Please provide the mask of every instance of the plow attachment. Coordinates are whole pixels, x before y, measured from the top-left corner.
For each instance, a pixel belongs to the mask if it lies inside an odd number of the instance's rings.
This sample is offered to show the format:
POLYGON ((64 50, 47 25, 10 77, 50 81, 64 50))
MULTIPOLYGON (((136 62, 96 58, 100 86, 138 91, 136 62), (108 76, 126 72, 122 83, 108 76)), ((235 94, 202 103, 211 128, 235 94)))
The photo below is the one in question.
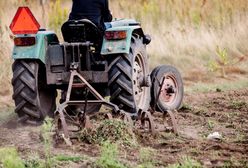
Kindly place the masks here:
POLYGON ((68 89, 67 88, 66 100, 61 104, 58 107, 54 114, 55 116, 55 120, 56 135, 63 138, 67 145, 71 145, 71 139, 78 138, 74 135, 84 129, 89 129, 93 127, 92 120, 94 118, 98 118, 111 120, 116 118, 124 121, 129 126, 133 129, 141 130, 139 131, 144 132, 149 132, 153 135, 160 131, 172 131, 176 134, 178 133, 176 119, 174 114, 171 110, 160 114, 163 114, 155 117, 155 108, 153 108, 148 111, 144 111, 140 110, 136 116, 131 116, 130 113, 120 110, 118 106, 104 99, 77 71, 75 67, 71 72, 68 89), (83 88, 86 90, 86 94, 85 98, 81 100, 71 100, 71 93, 74 88, 83 88), (109 112, 101 112, 87 113, 86 110, 88 105, 103 105, 111 109, 109 112), (93 100, 88 100, 86 96, 90 93, 96 98, 93 100), (82 109, 70 108, 74 106, 80 106, 84 108, 82 109))

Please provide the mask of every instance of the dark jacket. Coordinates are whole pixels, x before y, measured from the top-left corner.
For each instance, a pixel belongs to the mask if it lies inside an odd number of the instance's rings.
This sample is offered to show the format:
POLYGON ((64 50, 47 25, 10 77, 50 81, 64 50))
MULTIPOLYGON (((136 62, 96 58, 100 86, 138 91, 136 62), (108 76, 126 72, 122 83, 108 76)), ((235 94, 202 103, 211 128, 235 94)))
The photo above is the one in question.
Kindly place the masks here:
POLYGON ((69 17, 69 20, 73 20, 88 19, 98 26, 100 28, 104 29, 104 22, 108 22, 112 21, 112 16, 110 12, 108 4, 108 0, 73 0, 72 10, 69 17))

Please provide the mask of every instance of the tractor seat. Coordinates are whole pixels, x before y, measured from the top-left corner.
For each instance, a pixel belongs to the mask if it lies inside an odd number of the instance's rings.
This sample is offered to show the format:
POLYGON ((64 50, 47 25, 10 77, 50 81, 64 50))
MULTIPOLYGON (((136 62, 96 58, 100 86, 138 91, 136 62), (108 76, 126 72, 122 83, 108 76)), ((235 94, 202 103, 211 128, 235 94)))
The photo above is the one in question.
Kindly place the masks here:
POLYGON ((80 20, 70 20, 66 22, 63 24, 61 29, 63 37, 65 42, 71 43, 84 42, 89 41, 94 44, 99 44, 101 41, 103 34, 99 28, 93 23, 89 20, 87 19, 84 19, 80 20))

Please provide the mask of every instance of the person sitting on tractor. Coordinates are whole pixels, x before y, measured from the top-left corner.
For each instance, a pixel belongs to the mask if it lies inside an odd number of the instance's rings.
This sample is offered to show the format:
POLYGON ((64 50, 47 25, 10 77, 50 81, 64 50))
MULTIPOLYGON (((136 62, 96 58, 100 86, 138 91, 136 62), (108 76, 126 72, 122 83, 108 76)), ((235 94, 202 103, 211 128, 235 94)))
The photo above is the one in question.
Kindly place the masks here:
POLYGON ((93 22, 97 27, 103 31, 105 30, 104 22, 111 22, 112 20, 112 15, 109 9, 108 0, 71 0, 73 1, 72 8, 71 12, 69 16, 69 20, 76 20, 87 19, 93 22))

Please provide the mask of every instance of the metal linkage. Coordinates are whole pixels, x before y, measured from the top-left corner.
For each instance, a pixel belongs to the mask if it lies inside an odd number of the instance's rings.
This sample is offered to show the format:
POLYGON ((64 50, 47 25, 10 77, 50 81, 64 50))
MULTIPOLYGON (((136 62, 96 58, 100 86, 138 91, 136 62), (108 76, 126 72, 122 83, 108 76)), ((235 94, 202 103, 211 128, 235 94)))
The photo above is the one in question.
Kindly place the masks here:
MULTIPOLYGON (((62 136, 67 144, 70 145, 72 144, 70 140, 73 138, 73 133, 77 132, 85 128, 91 128, 92 124, 89 119, 95 116, 103 114, 105 119, 113 119, 114 117, 122 119, 127 124, 134 129, 141 129, 149 132, 153 135, 160 131, 165 131, 169 129, 173 131, 176 134, 178 134, 177 126, 177 122, 175 116, 173 112, 169 110, 163 111, 163 125, 162 127, 155 124, 154 118, 152 114, 155 112, 156 107, 152 107, 151 111, 139 111, 137 120, 133 120, 130 114, 123 111, 118 108, 118 106, 107 101, 82 77, 77 71, 76 64, 75 67, 71 70, 71 74, 67 91, 66 99, 64 103, 60 104, 55 112, 55 123, 57 128, 57 132, 62 136), (95 105, 99 104, 104 105, 112 109, 114 113, 106 113, 97 112, 99 113, 86 114, 86 109, 88 104, 95 104, 95 105), (84 100, 71 100, 71 92, 74 87, 83 87, 87 89, 86 97, 84 100), (84 105, 84 110, 77 111, 69 108, 74 105, 84 105), (97 100, 87 100, 87 94, 90 92, 97 100), (75 77, 81 81, 74 82, 75 77), (166 128, 165 124, 169 125, 170 128, 166 128), (169 115, 169 123, 167 117, 169 115)), ((160 84, 160 89, 156 101, 159 98, 163 84, 164 78, 160 84)))
MULTIPOLYGON (((175 110, 168 110, 164 111, 163 108, 158 107, 161 112, 163 113, 163 117, 164 127, 166 127, 166 125, 170 126, 166 128, 158 128, 159 131, 172 130, 177 136, 178 134, 178 130, 177 121, 175 115, 178 112, 175 110), (166 117, 168 116, 169 118, 166 117)), ((160 87, 159 91, 155 100, 157 100, 154 102, 158 102, 160 96, 162 92, 163 86, 165 81, 165 77, 162 78, 162 82, 160 83, 159 79, 155 77, 154 80, 155 80, 159 83, 159 87, 160 87)), ((150 110, 152 114, 156 112, 156 104, 158 103, 153 103, 155 104, 153 108, 152 106, 150 110)), ((152 81, 154 82, 156 81, 154 81, 152 81)), ((155 127, 157 127, 156 125, 155 127)))
POLYGON ((156 133, 154 120, 152 114, 148 111, 140 111, 138 115, 140 117, 138 117, 140 121, 141 127, 141 129, 146 130, 147 130, 153 134, 151 135, 155 135, 155 133, 156 133))
MULTIPOLYGON (((92 117, 96 114, 86 114, 86 111, 87 105, 91 104, 95 104, 95 105, 99 104, 104 105, 112 109, 114 113, 115 114, 119 114, 123 113, 116 105, 111 103, 107 101, 88 83, 77 71, 77 67, 74 67, 71 71, 71 72, 68 89, 67 90, 66 101, 61 104, 60 104, 55 112, 55 123, 57 126, 57 132, 62 135, 65 141, 69 145, 71 144, 69 139, 73 138, 73 135, 70 135, 74 132, 78 132, 84 128, 90 128, 92 125, 90 121, 90 117, 92 117), (71 93, 73 88, 75 87, 79 87, 79 86, 87 89, 87 93, 90 92, 97 99, 95 100, 88 100, 86 95, 86 100, 71 100, 71 93), (72 109, 69 107, 74 105, 84 105, 84 110, 82 111, 76 111, 72 109), (76 77, 81 80, 76 82, 74 82, 75 77, 76 77)), ((108 113, 104 113, 108 119, 113 119, 112 114, 108 113)), ((97 112, 97 115, 102 114, 97 112)))

